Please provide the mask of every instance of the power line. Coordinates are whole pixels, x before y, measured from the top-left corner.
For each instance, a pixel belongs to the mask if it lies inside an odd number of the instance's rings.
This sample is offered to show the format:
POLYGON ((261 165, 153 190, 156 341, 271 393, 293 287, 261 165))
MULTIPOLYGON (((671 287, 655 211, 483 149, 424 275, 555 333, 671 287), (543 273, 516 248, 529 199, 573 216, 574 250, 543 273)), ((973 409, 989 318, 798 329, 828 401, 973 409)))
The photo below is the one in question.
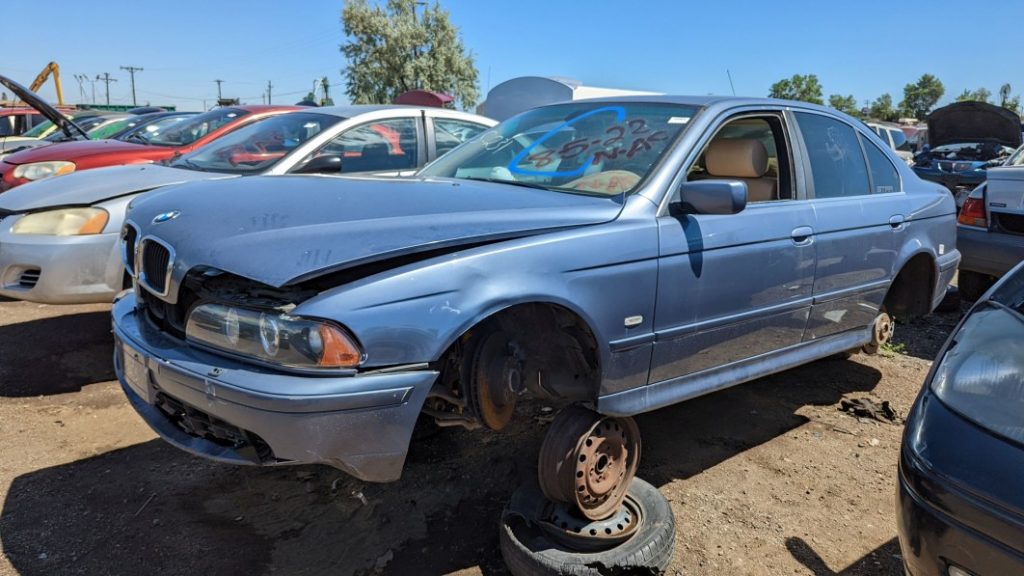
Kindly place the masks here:
POLYGON ((132 100, 133 106, 137 106, 136 96, 135 89, 134 74, 137 72, 143 72, 143 67, 125 66, 120 66, 120 69, 128 71, 131 77, 132 100))

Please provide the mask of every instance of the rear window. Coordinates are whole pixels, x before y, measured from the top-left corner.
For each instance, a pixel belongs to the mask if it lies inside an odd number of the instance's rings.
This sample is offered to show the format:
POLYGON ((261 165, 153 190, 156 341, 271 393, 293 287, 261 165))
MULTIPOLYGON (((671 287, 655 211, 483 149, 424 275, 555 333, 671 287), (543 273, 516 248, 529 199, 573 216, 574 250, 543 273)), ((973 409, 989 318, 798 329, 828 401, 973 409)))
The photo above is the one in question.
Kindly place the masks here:
POLYGON ((871 174, 872 188, 872 193, 879 194, 897 192, 901 190, 899 174, 897 170, 886 154, 873 143, 866 138, 861 138, 866 153, 871 174))

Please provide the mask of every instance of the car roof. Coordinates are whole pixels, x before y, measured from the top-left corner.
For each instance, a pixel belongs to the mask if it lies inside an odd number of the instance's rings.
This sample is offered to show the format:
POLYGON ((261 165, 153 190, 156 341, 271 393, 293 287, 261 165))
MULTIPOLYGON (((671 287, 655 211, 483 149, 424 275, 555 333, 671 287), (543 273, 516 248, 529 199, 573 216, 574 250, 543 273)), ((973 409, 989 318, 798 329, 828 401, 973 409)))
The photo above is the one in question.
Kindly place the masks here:
POLYGON ((468 118, 480 118, 480 116, 470 113, 444 108, 439 108, 428 106, 400 105, 389 104, 385 105, 368 104, 364 105, 353 104, 351 105, 345 105, 321 107, 307 107, 306 110, 317 113, 328 114, 345 118, 351 118, 363 114, 381 111, 392 110, 422 110, 424 111, 435 110, 439 111, 448 116, 448 114, 462 116, 468 118))
POLYGON ((245 104, 241 105, 232 105, 222 107, 227 108, 243 110, 253 113, 269 112, 273 111, 290 110, 301 110, 303 107, 288 105, 272 105, 245 104))

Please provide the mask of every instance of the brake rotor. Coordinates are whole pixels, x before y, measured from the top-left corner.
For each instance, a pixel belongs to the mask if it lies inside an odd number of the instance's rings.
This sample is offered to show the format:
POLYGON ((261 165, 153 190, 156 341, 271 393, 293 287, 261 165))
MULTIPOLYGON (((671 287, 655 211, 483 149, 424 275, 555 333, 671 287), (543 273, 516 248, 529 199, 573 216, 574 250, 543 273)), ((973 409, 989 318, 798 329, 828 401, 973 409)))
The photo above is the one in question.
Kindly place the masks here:
POLYGON ((627 495, 620 506, 611 516, 602 520, 591 520, 582 518, 565 503, 549 503, 544 517, 538 521, 538 525, 555 541, 571 549, 583 552, 595 552, 612 548, 624 542, 634 535, 643 523, 643 511, 640 504, 627 495))
POLYGON ((619 509, 637 469, 641 446, 639 430, 632 418, 615 418, 603 416, 578 406, 571 406, 558 414, 545 437, 540 454, 538 472, 540 486, 548 500, 570 504, 583 516, 590 520, 602 520, 614 515, 619 509))
POLYGON ((877 352, 880 348, 891 340, 894 334, 895 328, 895 323, 890 315, 885 312, 881 312, 876 318, 873 325, 871 342, 862 347, 866 353, 873 354, 877 352))
POLYGON ((485 337, 485 340, 476 347, 472 365, 473 369, 470 393, 476 411, 484 425, 493 430, 499 430, 505 427, 512 419, 521 378, 516 359, 510 352, 508 340, 503 332, 495 331, 485 337))

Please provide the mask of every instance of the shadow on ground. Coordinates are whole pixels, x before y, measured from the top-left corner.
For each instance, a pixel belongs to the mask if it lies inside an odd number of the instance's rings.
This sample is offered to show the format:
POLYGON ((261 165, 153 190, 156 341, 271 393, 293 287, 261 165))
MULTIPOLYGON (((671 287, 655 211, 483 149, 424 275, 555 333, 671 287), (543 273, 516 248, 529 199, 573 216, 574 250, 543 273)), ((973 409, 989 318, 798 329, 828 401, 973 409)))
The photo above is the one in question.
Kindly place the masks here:
MULTIPOLYGON (((497 522, 505 502, 520 483, 535 474, 536 458, 545 427, 527 413, 504 432, 489 434, 446 429, 413 445, 401 482, 368 485, 327 467, 256 469, 212 464, 181 452, 157 440, 16 477, 0 512, 0 536, 5 554, 20 574, 349 574, 440 574, 478 565, 487 576, 507 574, 499 554, 497 522)), ((835 404, 845 393, 871 391, 882 377, 878 371, 853 361, 820 362, 639 417, 646 445, 639 475, 659 486, 678 478, 687 478, 807 422, 796 412, 801 406, 835 404)))
POLYGON ((837 571, 832 570, 809 544, 799 537, 791 537, 786 540, 786 546, 794 558, 809 570, 816 576, 868 576, 887 575, 898 576, 904 573, 897 539, 893 538, 849 566, 837 571))
POLYGON ((0 397, 22 397, 58 394, 77 391, 86 385, 115 379, 112 363, 113 345, 109 310, 44 318, 13 324, 0 325, 0 397))

